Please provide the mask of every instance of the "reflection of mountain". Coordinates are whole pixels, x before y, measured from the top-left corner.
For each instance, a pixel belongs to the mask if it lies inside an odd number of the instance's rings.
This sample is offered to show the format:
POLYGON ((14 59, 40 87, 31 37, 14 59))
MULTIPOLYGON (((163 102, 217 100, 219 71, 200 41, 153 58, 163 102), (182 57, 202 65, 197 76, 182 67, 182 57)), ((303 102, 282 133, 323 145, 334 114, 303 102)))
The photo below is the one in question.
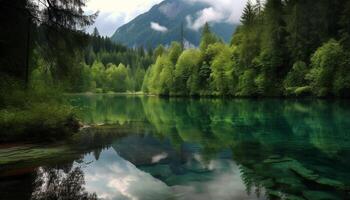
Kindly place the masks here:
MULTIPOLYGON (((114 143, 112 146, 118 155, 134 164, 138 169, 151 175, 155 178, 160 180, 166 184, 175 196, 182 199, 206 199, 210 196, 211 199, 260 199, 254 194, 248 195, 246 191, 240 175, 238 166, 230 158, 230 154, 227 155, 223 154, 218 158, 206 160, 202 157, 200 152, 201 148, 197 145, 191 144, 183 144, 180 150, 175 150, 167 140, 160 140, 150 136, 141 137, 136 135, 125 138, 114 143)), ((144 180, 139 180, 137 184, 143 184, 144 180)), ((165 188, 159 188, 157 189, 167 191, 165 188)))
MULTIPOLYGON (((195 100, 147 98, 139 98, 135 99, 108 97, 113 99, 112 104, 124 105, 123 109, 101 112, 112 118, 116 116, 124 116, 132 124, 136 121, 141 121, 153 127, 146 132, 161 140, 165 140, 174 150, 169 151, 166 147, 152 149, 156 145, 148 147, 143 142, 131 146, 132 141, 126 142, 123 157, 132 162, 142 169, 149 172, 166 183, 174 183, 182 178, 168 179, 178 171, 182 171, 184 163, 192 159, 189 153, 183 150, 190 144, 196 144, 195 151, 188 151, 199 155, 205 163, 214 160, 224 152, 230 152, 235 161, 239 164, 243 179, 247 188, 264 188, 271 199, 278 198, 285 196, 293 199, 314 199, 318 197, 325 199, 345 199, 350 198, 347 192, 350 185, 350 175, 347 171, 350 167, 350 126, 349 117, 350 109, 345 101, 331 102, 326 101, 262 100, 233 100, 229 101, 219 100, 195 100), (152 159, 146 152, 153 152, 149 155, 161 155, 165 153, 170 156, 156 164, 149 164, 152 159), (144 147, 145 152, 137 152, 144 147), (143 155, 142 159, 137 158, 137 155, 143 155)), ((197 176, 183 176, 185 181, 197 176)))
MULTIPOLYGON (((61 180, 80 164, 87 166, 82 168, 86 183, 86 191, 89 195, 95 192, 99 195, 119 191, 123 198, 130 194, 138 196, 147 195, 147 199, 156 199, 154 194, 164 197, 170 193, 181 194, 179 198, 204 199, 210 196, 214 199, 255 199, 259 198, 276 199, 350 199, 349 191, 350 185, 350 126, 349 117, 350 109, 346 101, 330 102, 326 101, 264 100, 233 100, 229 101, 213 99, 196 100, 147 98, 131 98, 111 96, 97 96, 93 97, 80 97, 73 104, 85 110, 82 117, 87 122, 99 123, 103 120, 111 124, 87 129, 63 145, 45 146, 25 147, 17 147, 1 150, 1 167, 0 176, 8 170, 17 177, 0 178, 0 196, 5 199, 28 199, 34 189, 32 182, 38 177, 36 172, 28 173, 39 166, 48 166, 45 171, 52 170, 63 173, 61 180), (24 194, 13 194, 16 188, 24 194)), ((85 190, 77 190, 79 194, 85 194, 85 190)))

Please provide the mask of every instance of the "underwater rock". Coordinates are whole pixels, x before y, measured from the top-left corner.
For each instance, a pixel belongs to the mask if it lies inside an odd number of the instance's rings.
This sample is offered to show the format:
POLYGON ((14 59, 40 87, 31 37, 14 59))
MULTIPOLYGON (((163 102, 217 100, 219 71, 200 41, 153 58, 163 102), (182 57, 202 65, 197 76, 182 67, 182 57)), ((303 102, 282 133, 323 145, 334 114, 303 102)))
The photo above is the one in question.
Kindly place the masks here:
POLYGON ((267 193, 269 196, 277 197, 278 199, 289 200, 306 200, 302 197, 300 197, 295 195, 282 193, 282 192, 274 190, 268 190, 267 193))
POLYGON ((334 187, 341 190, 346 190, 346 188, 344 184, 339 181, 327 178, 324 178, 323 177, 316 179, 315 182, 320 183, 318 184, 329 186, 334 187))
POLYGON ((169 165, 163 164, 157 164, 159 165, 147 166, 140 166, 139 169, 143 171, 152 175, 153 177, 158 178, 162 180, 164 180, 171 176, 173 174, 171 170, 169 165))
POLYGON ((293 190, 297 189, 298 190, 303 190, 304 185, 296 177, 292 177, 288 172, 289 171, 293 172, 296 175, 306 180, 307 181, 317 183, 317 184, 334 188, 338 190, 348 190, 349 188, 340 181, 324 177, 320 174, 316 174, 313 170, 308 169, 302 164, 296 160, 287 157, 285 158, 271 158, 271 157, 263 161, 264 164, 271 165, 271 167, 279 171, 279 173, 274 173, 282 175, 280 177, 276 177, 276 182, 280 184, 285 184, 290 186, 293 190), (286 176, 290 176, 287 179, 286 176))
POLYGON ((303 194, 307 200, 340 200, 343 199, 339 197, 327 192, 321 191, 303 191, 303 194))
POLYGON ((275 184, 273 180, 271 179, 264 179, 266 180, 262 180, 260 183, 263 187, 268 188, 272 188, 275 184))
POLYGON ((270 157, 262 162, 265 162, 263 163, 269 164, 269 163, 273 164, 278 163, 289 162, 293 162, 293 160, 289 158, 280 158, 274 157, 270 157))
POLYGON ((170 186, 177 185, 186 185, 191 183, 192 182, 205 182, 211 180, 212 180, 213 176, 212 173, 201 173, 199 174, 197 173, 190 172, 182 175, 174 175, 165 180, 165 183, 170 186))

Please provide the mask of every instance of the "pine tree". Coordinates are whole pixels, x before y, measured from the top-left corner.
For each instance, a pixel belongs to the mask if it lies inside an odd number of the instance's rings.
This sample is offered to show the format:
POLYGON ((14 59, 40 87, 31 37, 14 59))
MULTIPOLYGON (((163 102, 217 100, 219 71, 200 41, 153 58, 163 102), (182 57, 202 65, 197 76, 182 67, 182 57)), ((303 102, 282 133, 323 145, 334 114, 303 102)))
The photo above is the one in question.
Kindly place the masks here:
POLYGON ((256 9, 253 7, 255 7, 251 2, 251 0, 248 0, 248 1, 244 9, 240 20, 242 24, 248 27, 252 26, 254 24, 257 17, 256 9))
POLYGON ((93 37, 100 37, 99 31, 98 31, 97 27, 95 27, 92 34, 93 37))
POLYGON ((217 37, 211 32, 210 27, 208 23, 205 23, 204 27, 203 27, 201 39, 200 46, 200 50, 203 52, 207 49, 209 45, 214 43, 218 41, 217 37))

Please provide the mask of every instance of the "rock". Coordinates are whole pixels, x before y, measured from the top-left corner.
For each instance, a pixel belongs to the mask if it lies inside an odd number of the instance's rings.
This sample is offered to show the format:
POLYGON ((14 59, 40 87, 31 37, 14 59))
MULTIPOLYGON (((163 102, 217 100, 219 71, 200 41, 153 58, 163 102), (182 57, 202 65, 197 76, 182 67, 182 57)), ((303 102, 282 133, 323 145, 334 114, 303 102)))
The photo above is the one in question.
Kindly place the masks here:
POLYGON ((308 200, 341 200, 341 198, 335 195, 328 192, 322 191, 303 191, 303 193, 304 197, 308 200))

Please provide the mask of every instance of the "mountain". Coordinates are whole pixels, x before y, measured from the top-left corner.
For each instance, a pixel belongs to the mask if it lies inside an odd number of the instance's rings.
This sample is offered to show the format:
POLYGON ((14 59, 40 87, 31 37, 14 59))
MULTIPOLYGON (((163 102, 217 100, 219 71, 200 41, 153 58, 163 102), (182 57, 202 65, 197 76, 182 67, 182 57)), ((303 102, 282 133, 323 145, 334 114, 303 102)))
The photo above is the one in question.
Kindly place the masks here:
MULTIPOLYGON (((189 28, 188 23, 189 18, 195 19, 198 12, 206 8, 209 8, 209 5, 197 2, 195 3, 187 3, 183 0, 166 0, 156 5, 147 12, 138 16, 133 20, 117 29, 117 30, 111 38, 113 41, 121 43, 130 47, 142 46, 147 47, 155 47, 160 44, 168 45, 173 41, 181 41, 181 28, 183 25, 183 30, 184 38, 187 44, 190 45, 198 46, 200 41, 201 29, 195 31, 193 28, 189 28), (153 29, 151 26, 153 23, 153 29)), ((234 31, 237 25, 226 23, 212 23, 211 26, 213 31, 226 42, 229 42, 234 31)))

